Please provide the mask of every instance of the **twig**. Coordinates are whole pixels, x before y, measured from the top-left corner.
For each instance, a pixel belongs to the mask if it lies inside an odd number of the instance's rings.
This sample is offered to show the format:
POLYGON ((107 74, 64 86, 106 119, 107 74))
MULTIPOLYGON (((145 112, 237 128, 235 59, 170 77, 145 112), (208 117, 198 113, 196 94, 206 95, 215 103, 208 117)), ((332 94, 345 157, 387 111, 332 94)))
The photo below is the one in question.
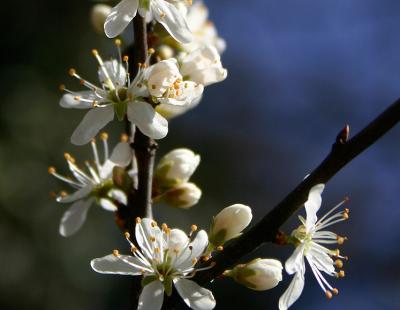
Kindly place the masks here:
POLYGON ((348 163, 367 148, 373 144, 382 136, 400 121, 400 98, 398 100, 360 132, 353 139, 348 140, 348 125, 339 134, 333 146, 331 151, 321 164, 275 207, 258 223, 240 237, 225 246, 223 251, 219 253, 207 263, 215 262, 216 266, 210 270, 198 273, 194 278, 195 281, 202 285, 206 284, 221 274, 225 270, 230 268, 237 263, 241 257, 253 251, 266 242, 273 242, 278 232, 279 227, 297 211, 304 203, 307 199, 309 191, 314 185, 321 183, 326 183, 348 163))

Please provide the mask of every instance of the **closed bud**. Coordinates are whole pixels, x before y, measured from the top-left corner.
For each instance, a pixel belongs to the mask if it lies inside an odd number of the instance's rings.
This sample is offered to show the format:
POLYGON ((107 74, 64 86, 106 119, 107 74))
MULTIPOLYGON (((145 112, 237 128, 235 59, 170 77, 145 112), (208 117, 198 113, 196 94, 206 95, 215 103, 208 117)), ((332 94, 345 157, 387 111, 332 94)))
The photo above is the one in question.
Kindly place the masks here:
POLYGON ((201 197, 202 193, 200 189, 196 185, 192 183, 184 183, 173 188, 169 190, 162 195, 161 200, 167 204, 173 207, 186 209, 191 207, 197 203, 201 197))
POLYGON ((170 188, 187 182, 190 178, 196 169, 199 164, 200 160, 200 156, 194 153, 188 149, 180 148, 172 151, 167 154, 162 158, 157 166, 155 173, 155 182, 158 187, 165 188, 170 188))
POLYGON ((248 226, 252 219, 252 212, 250 207, 240 204, 236 204, 225 208, 214 217, 213 221, 209 235, 209 240, 212 245, 216 247, 222 245, 227 241, 233 238, 238 237, 243 230, 248 226))
POLYGON ((251 289, 258 291, 262 291, 271 289, 278 285, 278 284, 282 279, 282 271, 283 267, 280 261, 275 259, 264 259, 258 258, 253 260, 246 264, 241 264, 234 267, 234 269, 225 272, 224 274, 233 278, 237 282, 251 289))
POLYGON ((103 35, 104 33, 104 24, 107 17, 110 13, 112 8, 108 5, 104 4, 97 4, 92 7, 92 8, 90 17, 92 25, 94 29, 98 34, 103 35))

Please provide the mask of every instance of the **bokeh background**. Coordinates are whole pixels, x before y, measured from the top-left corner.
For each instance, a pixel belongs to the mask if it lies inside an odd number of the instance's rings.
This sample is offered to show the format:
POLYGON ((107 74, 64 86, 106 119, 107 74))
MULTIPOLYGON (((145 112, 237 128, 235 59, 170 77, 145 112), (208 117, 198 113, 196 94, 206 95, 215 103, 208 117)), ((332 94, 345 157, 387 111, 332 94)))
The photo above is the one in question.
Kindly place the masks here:
MULTIPOLYGON (((251 1, 208 0, 211 16, 228 45, 222 61, 229 70, 229 77, 225 82, 209 87, 199 107, 172 122, 169 136, 160 143, 160 155, 176 147, 186 146, 201 154, 202 162, 193 179, 203 189, 204 195, 199 205, 188 211, 171 210, 161 205, 154 210, 158 218, 183 227, 195 223, 207 229, 211 216, 224 207, 237 202, 248 204, 254 209, 254 223, 279 201, 323 159, 340 129, 348 122, 354 134, 400 95, 400 37, 398 31, 400 16, 400 0, 346 0, 324 1, 255 0, 251 1)), ((87 78, 96 80, 96 64, 89 51, 96 46, 106 57, 114 52, 113 44, 92 31, 88 17, 93 2, 79 0, 49 1, 11 1, 3 4, 2 27, 3 56, 1 61, 0 150, 0 309, 126 309, 130 293, 130 278, 100 275, 90 270, 89 261, 118 247, 123 253, 126 245, 114 223, 113 215, 93 207, 84 228, 76 235, 67 239, 58 236, 58 224, 64 209, 49 197, 49 191, 62 189, 61 185, 47 174, 47 166, 53 165, 66 172, 63 154, 66 150, 83 160, 90 156, 90 147, 77 148, 68 143, 70 135, 82 116, 82 111, 62 110, 58 105, 60 94, 56 88, 63 82, 74 89, 79 86, 67 76, 67 69, 73 65, 87 78)), ((340 295, 328 302, 309 270, 306 275, 306 288, 294 309, 400 309, 400 206, 398 201, 400 158, 399 143, 400 129, 396 128, 355 160, 330 182, 324 194, 324 212, 345 196, 350 195, 351 220, 333 229, 350 237, 343 250, 351 258, 346 267, 346 278, 333 284, 340 289, 340 295)), ((217 280, 211 286, 218 302, 217 309, 277 309, 278 299, 289 283, 290 278, 286 274, 284 280, 274 291, 253 292, 231 282, 217 280)), ((287 258, 293 249, 267 245, 248 257, 262 256, 287 258)), ((284 227, 288 233, 299 224, 294 216, 284 227)), ((108 128, 114 142, 120 129, 119 125, 108 128)))

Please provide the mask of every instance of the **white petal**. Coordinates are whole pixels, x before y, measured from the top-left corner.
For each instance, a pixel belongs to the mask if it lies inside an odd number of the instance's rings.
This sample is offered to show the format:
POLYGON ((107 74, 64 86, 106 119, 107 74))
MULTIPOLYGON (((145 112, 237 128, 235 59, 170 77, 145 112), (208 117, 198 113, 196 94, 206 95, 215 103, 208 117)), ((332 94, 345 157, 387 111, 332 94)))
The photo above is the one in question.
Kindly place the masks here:
POLYGON ((113 120, 114 116, 114 111, 112 106, 108 106, 103 108, 94 108, 89 111, 75 130, 71 138, 71 142, 76 145, 83 145, 91 141, 102 128, 106 126, 109 122, 113 120))
POLYGON ((64 213, 60 223, 59 232, 62 236, 67 237, 72 235, 78 231, 86 220, 87 213, 89 208, 94 201, 94 198, 88 198, 90 199, 76 201, 68 210, 64 213))
POLYGON ((131 256, 125 255, 120 255, 117 257, 112 254, 100 258, 96 258, 91 261, 91 267, 97 272, 104 274, 110 274, 133 275, 140 275, 142 274, 141 270, 143 266, 141 262, 136 258, 131 256))
POLYGON ((200 96, 193 100, 190 104, 182 106, 172 105, 168 104, 160 104, 156 107, 156 111, 166 118, 169 119, 176 117, 188 111, 197 106, 200 102, 202 98, 202 94, 200 96))
POLYGON ((316 214, 319 209, 321 205, 322 201, 321 195, 324 189, 324 184, 318 184, 311 188, 311 189, 308 196, 308 199, 305 204, 306 213, 307 213, 306 223, 306 227, 307 231, 310 231, 314 226, 317 220, 317 216, 316 214))
POLYGON ((108 211, 114 212, 117 211, 117 208, 113 202, 108 199, 104 198, 101 198, 99 201, 100 206, 104 209, 108 211))
POLYGON ((122 191, 117 189, 112 189, 108 194, 109 197, 115 200, 124 205, 127 205, 127 198, 126 194, 122 191))
POLYGON ((171 251, 172 249, 171 253, 175 250, 179 253, 188 243, 189 242, 187 234, 181 230, 174 228, 176 229, 171 229, 167 246, 171 251))
POLYGON ((202 255, 206 248, 208 244, 208 237, 207 233, 203 230, 202 230, 200 231, 199 231, 194 239, 190 244, 190 246, 186 248, 186 253, 180 256, 180 258, 176 261, 175 265, 176 265, 178 269, 185 270, 188 268, 192 267, 193 263, 193 259, 197 259, 202 255))
POLYGON ((77 100, 78 96, 79 97, 83 99, 87 99, 92 101, 97 100, 98 102, 99 98, 95 95, 93 91, 82 91, 80 92, 75 92, 72 94, 68 93, 63 95, 59 103, 61 107, 71 109, 71 108, 78 109, 88 109, 92 107, 94 103, 85 101, 77 100))
POLYGON ((135 225, 135 237, 137 242, 139 246, 147 257, 151 258, 154 251, 152 244, 151 238, 156 237, 156 239, 156 243, 153 247, 161 247, 159 238, 157 237, 163 234, 158 226, 153 226, 154 220, 147 218, 142 218, 140 223, 135 225))
POLYGON ((157 310, 161 309, 163 301, 164 295, 164 289, 163 284, 159 281, 154 281, 144 287, 139 297, 138 310, 157 310))
POLYGON ((154 17, 159 23, 161 23, 173 38, 182 43, 190 43, 193 38, 192 34, 183 15, 174 5, 163 0, 152 0, 150 6, 151 4, 151 10, 154 17))
POLYGON ((127 114, 128 120, 136 125, 142 133, 151 138, 155 139, 159 139, 163 138, 167 135, 168 131, 168 124, 167 120, 154 110, 154 109, 150 104, 145 102, 136 101, 128 104, 127 114))
POLYGON ((295 275, 289 286, 282 296, 280 297, 279 302, 279 310, 285 310, 289 308, 300 296, 303 290, 304 286, 304 274, 300 272, 299 272, 295 274, 295 275))
POLYGON ((86 197, 90 194, 93 189, 93 185, 89 184, 84 187, 76 191, 75 192, 64 197, 61 197, 57 198, 57 202, 64 203, 69 203, 74 202, 78 200, 82 199, 86 197))
POLYGON ((123 167, 127 167, 131 161, 133 156, 133 153, 131 148, 129 144, 125 142, 119 142, 115 147, 109 159, 108 158, 102 167, 101 166, 100 173, 100 177, 103 179, 110 177, 111 177, 113 168, 116 166, 123 167))
POLYGON ((203 310, 212 309, 216 306, 216 302, 211 291, 200 286, 193 281, 185 279, 174 279, 175 288, 176 288, 179 294, 187 305, 191 308, 195 310, 203 310))
POLYGON ((299 244, 301 245, 297 246, 293 254, 289 257, 285 263, 285 269, 288 274, 289 274, 297 273, 301 269, 304 264, 304 244, 299 244))
POLYGON ((122 32, 136 15, 139 3, 139 0, 123 0, 116 6, 112 9, 105 22, 104 27, 105 33, 109 38, 113 38, 117 36, 122 33, 122 32))

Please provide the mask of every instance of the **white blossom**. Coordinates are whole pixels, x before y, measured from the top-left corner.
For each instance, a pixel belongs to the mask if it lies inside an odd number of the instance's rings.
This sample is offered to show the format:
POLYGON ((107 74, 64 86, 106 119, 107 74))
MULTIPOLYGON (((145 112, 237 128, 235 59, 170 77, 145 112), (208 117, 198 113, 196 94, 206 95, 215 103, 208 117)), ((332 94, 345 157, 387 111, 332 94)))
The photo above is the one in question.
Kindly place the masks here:
POLYGON ((214 25, 208 18, 209 13, 207 8, 203 1, 199 0, 195 0, 192 6, 188 10, 187 16, 187 20, 189 27, 193 34, 193 38, 191 42, 186 44, 181 45, 184 50, 189 53, 195 50, 204 46, 214 46, 220 54, 224 52, 226 45, 224 39, 220 38, 214 25))
POLYGON ((223 245, 227 241, 234 238, 238 237, 243 230, 248 226, 252 219, 252 215, 251 208, 247 206, 240 204, 235 204, 225 208, 221 211, 214 217, 213 221, 209 235, 210 243, 215 247, 223 245))
POLYGON ((195 171, 198 166, 200 162, 200 156, 192 151, 188 149, 184 148, 180 148, 172 151, 163 156, 157 166, 155 172, 155 180, 158 185, 171 187, 169 186, 185 183, 187 182, 195 171))
POLYGON ((318 184, 310 190, 307 202, 305 203, 306 215, 306 219, 299 217, 302 224, 292 234, 297 244, 296 249, 290 258, 286 261, 285 266, 287 273, 294 274, 292 282, 279 300, 279 310, 287 310, 300 296, 304 287, 305 277, 305 261, 306 259, 318 283, 328 298, 332 298, 332 294, 338 294, 338 290, 330 285, 323 274, 336 277, 344 277, 344 270, 336 271, 334 267, 341 268, 343 264, 342 260, 347 258, 339 255, 339 250, 332 250, 325 247, 324 244, 342 244, 346 238, 324 229, 334 224, 348 219, 348 209, 338 212, 332 213, 342 205, 345 201, 340 203, 318 220, 316 213, 319 209, 322 201, 321 194, 324 188, 324 184, 318 184), (332 257, 336 258, 335 262, 332 257))
POLYGON ((178 208, 187 209, 197 204, 201 197, 202 193, 201 189, 193 183, 187 182, 173 187, 161 195, 160 201, 164 202, 170 206, 178 208))
POLYGON ((257 258, 245 264, 241 264, 237 265, 231 270, 225 271, 224 274, 226 276, 232 277, 235 281, 251 289, 258 291, 262 291, 271 289, 277 286, 282 279, 282 271, 283 267, 280 261, 275 259, 265 259, 257 258))
POLYGON ((71 195, 64 192, 57 196, 56 200, 61 203, 72 203, 71 207, 65 212, 61 220, 59 231, 62 236, 67 237, 77 232, 81 227, 85 221, 90 206, 95 202, 108 211, 116 211, 117 207, 115 206, 114 201, 121 203, 126 204, 126 197, 124 193, 114 188, 112 178, 112 171, 115 166, 127 167, 131 161, 133 156, 131 148, 127 142, 121 142, 117 144, 110 155, 108 150, 107 135, 103 132, 102 137, 104 152, 103 160, 100 159, 94 138, 91 143, 94 159, 94 163, 85 162, 86 171, 78 166, 75 159, 69 154, 65 152, 65 157, 69 168, 74 178, 64 176, 58 173, 54 167, 49 167, 49 173, 70 186, 75 190, 71 195))
POLYGON ((202 85, 207 86, 219 82, 223 81, 227 76, 227 70, 222 67, 220 56, 218 52, 214 46, 208 45, 199 48, 191 52, 183 58, 181 65, 181 71, 182 75, 186 77, 190 80, 202 85))
POLYGON ((207 290, 189 279, 194 276, 196 272, 210 268, 214 265, 200 269, 195 267, 207 247, 208 241, 207 233, 203 230, 199 231, 194 238, 193 233, 198 229, 194 224, 189 236, 179 229, 169 229, 165 223, 160 229, 152 219, 146 218, 140 219, 136 219, 135 236, 139 249, 130 240, 130 235, 126 232, 126 237, 130 245, 133 256, 129 255, 121 255, 117 250, 112 254, 91 261, 92 268, 99 273, 143 276, 142 285, 144 286, 139 299, 138 309, 153 310, 161 309, 165 292, 169 297, 172 292, 172 285, 174 285, 178 293, 190 308, 201 310, 213 309, 216 303, 211 291, 207 290))
POLYGON ((113 38, 119 35, 128 25, 136 15, 138 13, 148 21, 154 19, 158 22, 163 25, 173 38, 182 43, 188 43, 192 41, 192 35, 189 29, 184 12, 177 7, 181 3, 186 1, 184 0, 123 0, 112 9, 104 24, 104 29, 107 36, 113 38))

